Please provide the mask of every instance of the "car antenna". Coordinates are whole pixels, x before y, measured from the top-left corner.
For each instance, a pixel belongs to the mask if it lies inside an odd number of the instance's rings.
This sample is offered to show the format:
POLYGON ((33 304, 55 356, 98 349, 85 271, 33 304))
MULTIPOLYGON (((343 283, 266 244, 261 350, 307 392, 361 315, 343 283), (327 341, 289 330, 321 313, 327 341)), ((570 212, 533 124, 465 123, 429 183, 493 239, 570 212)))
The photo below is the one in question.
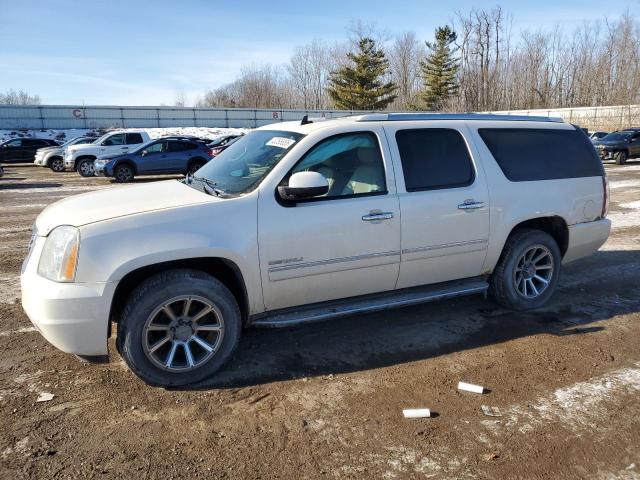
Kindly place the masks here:
POLYGON ((310 120, 309 121, 308 115, 304 115, 300 123, 300 125, 304 125, 309 124, 314 122, 310 120))

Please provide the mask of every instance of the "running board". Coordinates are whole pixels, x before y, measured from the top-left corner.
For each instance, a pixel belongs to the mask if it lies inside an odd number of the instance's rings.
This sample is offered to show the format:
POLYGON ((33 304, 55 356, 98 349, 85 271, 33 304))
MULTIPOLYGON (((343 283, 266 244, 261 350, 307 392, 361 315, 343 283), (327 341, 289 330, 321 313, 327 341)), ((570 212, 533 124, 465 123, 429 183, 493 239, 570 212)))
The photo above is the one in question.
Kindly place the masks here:
POLYGON ((407 306, 466 295, 485 292, 489 286, 485 279, 478 277, 474 278, 400 290, 386 293, 361 296, 298 307, 293 307, 257 315, 250 320, 250 325, 269 328, 289 327, 300 324, 318 322, 340 317, 363 313, 367 313, 407 306))

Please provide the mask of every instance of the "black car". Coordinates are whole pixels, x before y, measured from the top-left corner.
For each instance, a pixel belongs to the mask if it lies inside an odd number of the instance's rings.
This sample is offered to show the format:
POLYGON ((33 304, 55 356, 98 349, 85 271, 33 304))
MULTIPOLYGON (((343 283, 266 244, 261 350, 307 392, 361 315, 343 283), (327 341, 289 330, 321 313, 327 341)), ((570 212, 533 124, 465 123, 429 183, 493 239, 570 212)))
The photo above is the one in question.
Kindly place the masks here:
POLYGON ((640 129, 631 129, 614 132, 609 134, 599 140, 592 142, 602 160, 607 160, 611 159, 615 160, 616 164, 621 165, 625 164, 629 158, 640 157, 640 129))
POLYGON ((244 134, 240 134, 238 135, 230 135, 219 138, 212 142, 207 145, 211 149, 213 157, 218 155, 227 148, 244 136, 244 134))
POLYGON ((36 151, 40 148, 60 145, 56 141, 47 139, 29 138, 16 138, 0 144, 0 162, 7 163, 25 163, 34 162, 36 151))

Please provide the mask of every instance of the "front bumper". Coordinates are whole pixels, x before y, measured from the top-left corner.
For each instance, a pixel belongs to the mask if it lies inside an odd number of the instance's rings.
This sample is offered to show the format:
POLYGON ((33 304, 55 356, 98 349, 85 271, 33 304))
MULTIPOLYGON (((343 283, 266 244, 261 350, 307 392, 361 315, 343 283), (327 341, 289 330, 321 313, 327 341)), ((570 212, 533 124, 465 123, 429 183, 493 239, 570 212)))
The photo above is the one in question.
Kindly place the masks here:
POLYGON ((37 270, 38 261, 45 241, 45 237, 37 237, 30 254, 25 261, 21 277, 22 303, 23 308, 37 330, 55 347, 67 353, 85 356, 99 356, 108 354, 107 343, 110 305, 115 288, 114 283, 58 283, 38 275, 37 270))
POLYGON ((598 250, 606 241, 609 235, 611 228, 611 221, 605 218, 600 220, 582 223, 569 226, 569 242, 567 250, 561 263, 565 264, 583 257, 589 256, 598 250))

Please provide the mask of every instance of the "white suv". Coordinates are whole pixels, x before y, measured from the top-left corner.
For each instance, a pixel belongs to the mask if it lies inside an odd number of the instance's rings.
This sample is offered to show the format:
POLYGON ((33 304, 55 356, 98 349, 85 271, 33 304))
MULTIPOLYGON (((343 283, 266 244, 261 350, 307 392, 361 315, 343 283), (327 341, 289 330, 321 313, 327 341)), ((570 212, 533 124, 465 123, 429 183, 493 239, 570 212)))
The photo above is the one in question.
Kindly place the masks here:
POLYGON ((55 172, 62 172, 65 170, 64 161, 65 149, 73 145, 87 144, 95 141, 98 139, 91 137, 78 137, 70 140, 59 146, 52 146, 38 149, 35 156, 34 164, 39 166, 51 168, 55 172))
POLYGON ((597 251, 609 235, 607 182, 601 162, 585 133, 571 125, 545 118, 433 114, 375 114, 321 122, 286 122, 255 129, 184 181, 174 180, 95 192, 62 201, 45 209, 36 222, 30 250, 22 271, 22 305, 35 326, 56 348, 82 356, 105 356, 112 323, 117 323, 117 347, 130 368, 146 382, 157 385, 182 385, 200 381, 219 369, 235 349, 244 325, 284 326, 487 291, 504 307, 520 311, 545 305, 557 286, 561 265, 597 251))
POLYGON ((98 156, 125 154, 139 146, 151 140, 147 132, 140 130, 128 130, 107 133, 90 144, 66 146, 64 158, 64 166, 66 170, 74 170, 84 177, 94 177, 94 162, 98 156))

